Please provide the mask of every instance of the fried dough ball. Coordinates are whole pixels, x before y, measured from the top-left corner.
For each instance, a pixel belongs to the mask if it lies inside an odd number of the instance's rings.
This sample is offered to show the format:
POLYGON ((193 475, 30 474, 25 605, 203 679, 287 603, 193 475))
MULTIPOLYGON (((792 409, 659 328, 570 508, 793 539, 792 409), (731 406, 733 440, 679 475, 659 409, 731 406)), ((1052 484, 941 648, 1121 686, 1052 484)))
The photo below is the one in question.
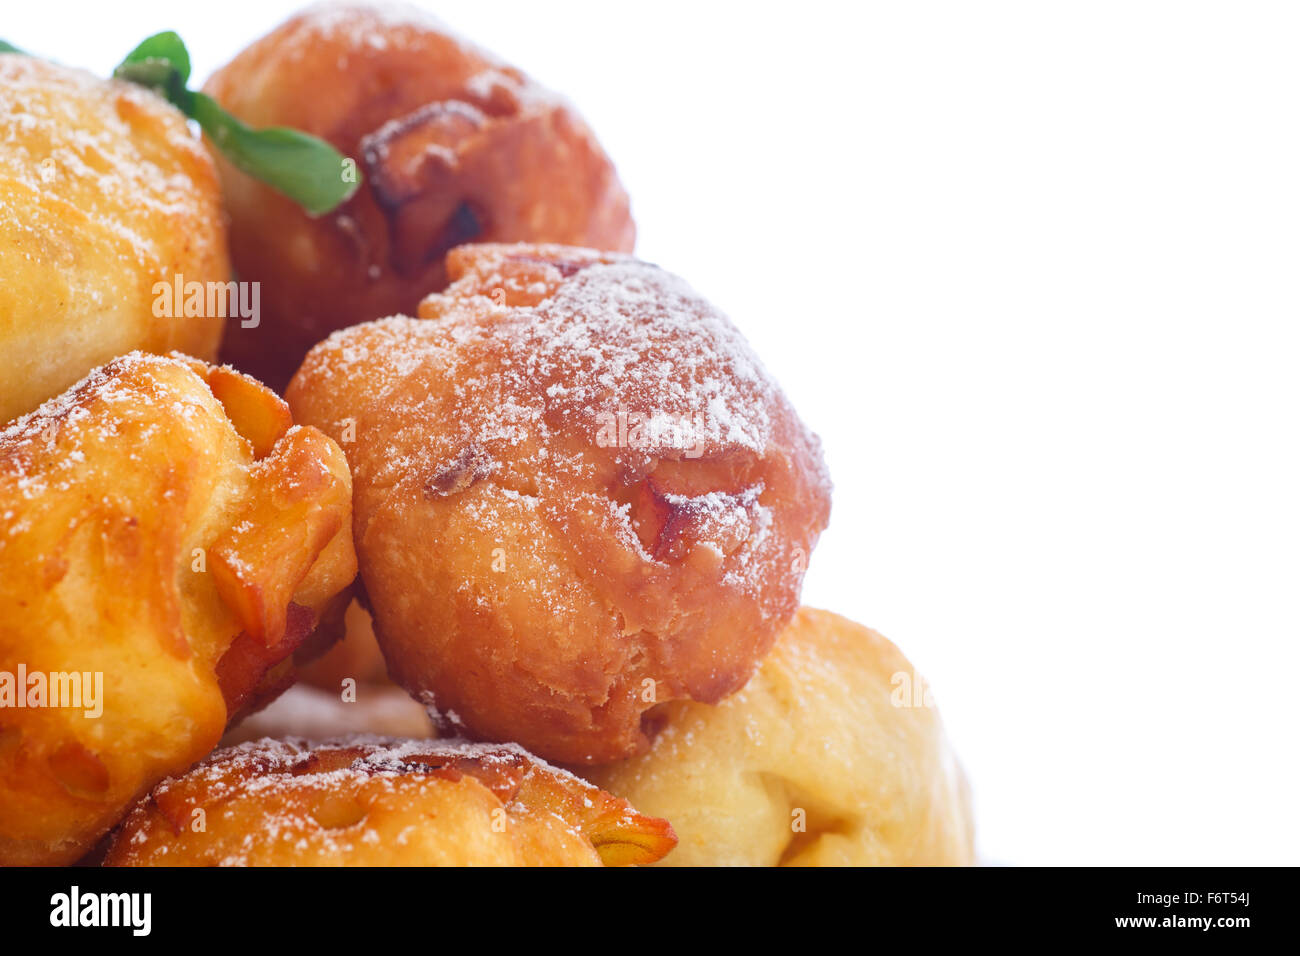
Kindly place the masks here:
POLYGON ((222 329, 221 318, 184 317, 184 307, 156 308, 155 283, 224 282, 230 278, 217 176, 211 159, 178 110, 145 89, 20 54, 0 54, 0 319, 0 424, 26 413, 78 381, 94 367, 136 348, 161 353, 176 349, 206 359, 215 358, 222 329))
POLYGON ((589 779, 648 812, 671 819, 681 842, 667 865, 857 865, 953 865, 974 863, 972 816, 966 779, 947 742, 929 690, 900 651, 879 634, 838 615, 806 607, 800 609, 746 688, 714 707, 682 702, 668 706, 663 729, 646 755, 590 771, 589 779))
POLYGON ((669 823, 639 814, 628 804, 565 772, 546 765, 515 745, 477 745, 459 741, 407 741, 376 738, 359 738, 312 745, 303 740, 262 740, 219 751, 183 777, 164 781, 131 812, 115 835, 104 862, 110 866, 377 866, 584 866, 645 864, 661 858, 677 842, 669 823))
POLYGON ((422 297, 447 285, 443 257, 455 245, 477 241, 559 242, 630 252, 636 239, 627 196, 611 163, 584 122, 566 102, 510 66, 448 32, 440 22, 420 10, 355 4, 311 6, 250 46, 210 79, 205 89, 227 109, 253 126, 288 125, 321 137, 355 160, 362 175, 359 192, 333 213, 313 219, 286 198, 217 157, 231 226, 232 256, 240 278, 261 281, 262 325, 251 329, 229 322, 222 357, 279 390, 285 385, 310 347, 338 328, 396 313, 413 313, 422 297))
POLYGON ((295 415, 339 439, 355 475, 354 534, 377 635, 394 680, 476 738, 517 741, 545 758, 578 765, 618 759, 647 747, 657 704, 677 698, 714 702, 741 688, 795 608, 807 558, 829 515, 829 484, 818 444, 730 321, 675 276, 629 257, 561 247, 463 246, 449 256, 450 290, 422 304, 423 319, 391 318, 343 330, 312 350, 286 394, 295 415))
POLYGON ((293 425, 287 406, 269 390, 239 373, 178 355, 163 357, 134 352, 96 370, 72 389, 0 432, 0 864, 71 863, 118 821, 136 799, 167 774, 182 771, 216 746, 229 721, 278 693, 291 679, 292 656, 322 619, 341 616, 356 569, 350 534, 351 483, 345 459, 336 445, 314 428, 293 425))

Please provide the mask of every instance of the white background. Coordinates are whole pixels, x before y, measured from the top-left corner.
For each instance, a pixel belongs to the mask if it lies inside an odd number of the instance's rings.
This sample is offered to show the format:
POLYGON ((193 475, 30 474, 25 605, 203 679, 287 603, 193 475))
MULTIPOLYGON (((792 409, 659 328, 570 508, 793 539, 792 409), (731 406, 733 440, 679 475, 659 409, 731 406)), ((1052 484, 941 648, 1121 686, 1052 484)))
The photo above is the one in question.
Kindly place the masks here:
MULTIPOLYGON (((682 274, 731 313, 824 440, 836 487, 832 524, 813 559, 804 598, 883 630, 927 673, 974 784, 983 857, 1003 863, 1298 863, 1296 693, 1300 566, 1300 332, 1300 7, 1276 2, 758 3, 430 2, 449 24, 570 96, 598 132, 633 196, 642 255, 682 274)), ((3 35, 21 47, 105 73, 147 33, 177 28, 190 46, 199 80, 297 7, 280 1, 202 3, 8 3, 3 35)))

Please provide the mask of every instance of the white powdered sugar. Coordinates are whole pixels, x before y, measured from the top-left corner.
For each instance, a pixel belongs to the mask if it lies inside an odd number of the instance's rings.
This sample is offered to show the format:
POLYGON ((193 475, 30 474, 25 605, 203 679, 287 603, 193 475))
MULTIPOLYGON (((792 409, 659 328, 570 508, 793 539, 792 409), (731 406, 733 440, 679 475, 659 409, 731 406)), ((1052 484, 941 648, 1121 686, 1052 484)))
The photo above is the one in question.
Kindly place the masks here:
MULTIPOLYGON (((675 275, 630 257, 577 249, 498 246, 445 294, 430 297, 423 320, 397 316, 334 333, 305 364, 301 385, 310 394, 367 384, 356 452, 349 452, 359 493, 358 518, 364 527, 372 504, 401 488, 398 501, 420 493, 428 501, 450 501, 485 534, 510 535, 528 512, 562 540, 577 534, 610 536, 647 567, 668 568, 704 548, 717 583, 764 600, 765 580, 791 566, 796 548, 806 555, 812 542, 807 529, 784 526, 778 510, 794 482, 807 482, 819 492, 829 487, 816 438, 802 425, 777 385, 731 321, 675 275), (489 493, 461 494, 481 482, 491 487, 489 493)), ((545 582, 519 579, 557 612, 563 609, 565 571, 545 582)), ((463 599, 479 600, 472 582, 464 583, 463 599)), ((338 418, 324 424, 338 437, 344 423, 338 418)), ((355 404, 338 403, 337 411, 356 415, 355 404)))

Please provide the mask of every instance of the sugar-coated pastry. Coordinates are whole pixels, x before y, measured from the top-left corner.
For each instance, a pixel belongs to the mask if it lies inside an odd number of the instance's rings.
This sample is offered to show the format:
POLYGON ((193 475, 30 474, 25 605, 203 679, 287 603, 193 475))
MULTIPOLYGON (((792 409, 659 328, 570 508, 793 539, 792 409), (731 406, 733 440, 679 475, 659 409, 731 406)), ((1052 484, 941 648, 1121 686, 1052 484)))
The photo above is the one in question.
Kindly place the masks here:
POLYGON ((671 703, 663 715, 664 725, 647 755, 593 770, 586 775, 604 789, 628 799, 643 811, 670 819, 681 842, 667 865, 953 865, 974 863, 972 818, 966 779, 947 742, 929 690, 899 649, 875 632, 832 613, 802 607, 746 688, 714 707, 691 703, 671 703))
POLYGON ((583 765, 621 758, 647 747, 656 707, 679 697, 714 703, 742 686, 796 607, 805 564, 829 513, 829 485, 819 445, 732 323, 681 280, 655 266, 624 256, 563 247, 480 245, 461 247, 448 257, 453 286, 421 305, 421 319, 389 318, 340 331, 312 350, 286 394, 295 415, 336 437, 349 459, 355 481, 355 540, 377 635, 394 679, 466 733, 485 740, 515 740, 547 759, 583 765))
POLYGON ((241 278, 261 282, 262 323, 254 328, 230 322, 222 357, 278 389, 286 383, 309 348, 335 329, 399 312, 411 314, 422 297, 445 286, 444 256, 452 246, 473 241, 547 241, 631 251, 635 236, 627 197, 608 158, 572 106, 513 68, 448 32, 434 17, 409 7, 355 3, 312 6, 251 45, 210 79, 205 89, 234 114, 254 126, 292 126, 326 139, 356 162, 362 185, 353 198, 331 214, 312 219, 292 202, 218 158, 231 228, 232 259, 241 278))
POLYGON ((217 744, 229 721, 276 695, 292 678, 292 655, 343 611, 357 567, 351 541, 351 484, 346 462, 338 447, 316 428, 295 426, 285 403, 263 386, 234 371, 178 355, 163 357, 134 352, 96 370, 73 388, 0 431, 0 864, 54 864, 74 861, 115 823, 136 799, 167 774, 183 771, 217 744))
POLYGON ((672 849, 676 839, 668 822, 641 815, 633 807, 564 771, 548 766, 515 745, 470 744, 463 741, 409 741, 362 737, 313 745, 303 740, 261 740, 218 751, 186 775, 164 781, 131 812, 114 836, 105 861, 109 866, 324 866, 328 865, 443 866, 629 865, 654 862, 672 849))
POLYGON ((135 348, 160 353, 175 349, 206 359, 215 358, 223 326, 216 307, 208 312, 206 284, 230 280, 218 180, 212 160, 179 111, 145 88, 19 54, 0 54, 0 317, 0 425, 26 413, 79 380, 93 368, 135 348), (177 303, 172 293, 179 279, 182 291, 188 282, 203 284, 203 315, 185 315, 187 296, 177 303))

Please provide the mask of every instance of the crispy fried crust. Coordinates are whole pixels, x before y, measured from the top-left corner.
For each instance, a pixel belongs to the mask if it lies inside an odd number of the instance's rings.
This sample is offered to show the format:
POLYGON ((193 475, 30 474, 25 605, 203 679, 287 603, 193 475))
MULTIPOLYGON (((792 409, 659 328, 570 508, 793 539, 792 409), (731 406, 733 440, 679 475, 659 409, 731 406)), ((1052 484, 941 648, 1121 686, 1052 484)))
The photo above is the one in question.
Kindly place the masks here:
POLYGON ((394 318, 343 330, 313 349, 286 394, 296 416, 335 436, 348 456, 355 480, 355 536, 376 630, 393 678, 476 737, 519 742, 547 758, 575 764, 616 760, 646 747, 657 705, 679 697, 714 702, 741 687, 794 610, 807 558, 829 515, 829 485, 819 445, 731 323, 679 279, 628 257, 563 247, 467 246, 452 253, 448 268, 456 283, 421 306, 422 320, 394 318))
POLYGON ((566 103, 509 66, 447 32, 436 20, 418 12, 354 5, 311 7, 250 46, 210 79, 205 89, 229 110, 254 126, 289 125, 322 137, 356 160, 364 181, 357 195, 334 213, 313 220, 289 200, 217 158, 231 224, 231 254, 241 278, 262 281, 262 325, 252 329, 230 322, 222 357, 280 390, 310 347, 337 328, 399 312, 413 313, 421 297, 446 285, 443 257, 452 246, 473 241, 551 241, 627 251, 634 245, 634 231, 627 198, 612 165, 584 123, 566 103))
POLYGON ((244 865, 267 866, 345 865, 452 866, 481 865, 625 865, 655 862, 677 842, 669 823, 639 814, 632 807, 565 772, 548 766, 514 745, 476 745, 458 741, 410 741, 358 738, 312 745, 302 739, 256 741, 217 752, 184 777, 164 781, 132 811, 114 836, 105 865, 244 865))
POLYGON ((222 330, 221 319, 156 313, 154 283, 173 285, 178 273, 187 282, 224 282, 230 278, 217 175, 211 159, 178 110, 138 85, 99 78, 31 56, 0 53, 0 311, 0 424, 26 413, 79 380, 94 367, 136 348, 161 353, 176 349, 207 359, 215 357, 222 330))
POLYGON ((928 688, 899 650, 879 634, 833 613, 802 607, 745 689, 715 707, 676 702, 665 709, 664 726, 648 754, 586 774, 596 784, 633 802, 639 809, 671 819, 682 842, 666 865, 945 865, 974 863, 972 815, 966 779, 946 739, 928 688))
POLYGON ((114 824, 137 797, 168 773, 181 771, 213 748, 230 720, 274 696, 292 679, 290 656, 323 617, 341 616, 356 569, 351 540, 351 483, 345 459, 335 443, 314 428, 293 426, 284 402, 253 379, 182 356, 160 357, 136 352, 114 361, 0 433, 0 673, 102 673, 102 716, 87 717, 83 708, 0 706, 0 864, 70 863, 114 824))

